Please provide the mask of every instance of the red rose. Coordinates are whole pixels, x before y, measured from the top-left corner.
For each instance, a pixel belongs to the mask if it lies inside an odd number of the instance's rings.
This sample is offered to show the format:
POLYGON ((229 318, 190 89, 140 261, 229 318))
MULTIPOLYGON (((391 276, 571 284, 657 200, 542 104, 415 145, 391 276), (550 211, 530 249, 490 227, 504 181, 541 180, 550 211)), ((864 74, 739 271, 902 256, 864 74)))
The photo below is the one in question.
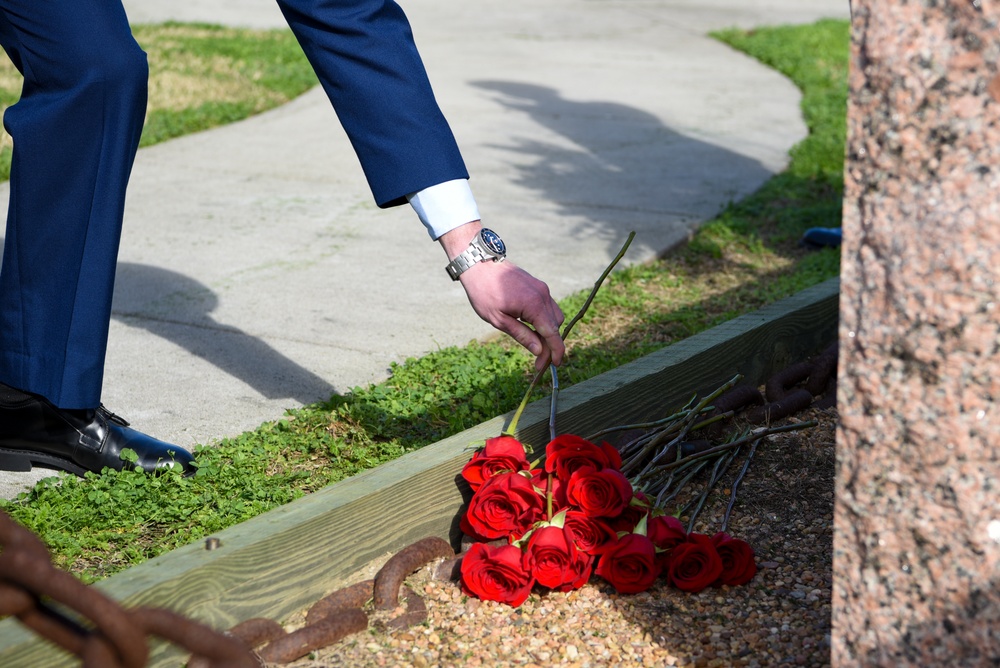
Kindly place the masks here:
POLYGON ((684 591, 698 592, 715 582, 723 571, 723 563, 710 537, 703 534, 690 533, 686 542, 681 543, 672 549, 667 572, 668 583, 684 591))
POLYGON ((474 492, 489 478, 504 472, 516 472, 529 469, 530 465, 527 459, 523 445, 513 437, 501 436, 487 439, 483 448, 476 451, 471 460, 463 467, 462 476, 467 481, 474 492))
POLYGON ((536 492, 530 479, 518 473, 503 473, 488 479, 473 496, 466 512, 460 520, 460 528, 466 533, 477 538, 488 540, 505 537, 513 533, 522 534, 535 522, 543 517, 544 509, 544 498, 536 492))
POLYGON ((753 550, 748 543, 740 539, 733 538, 725 533, 719 532, 712 537, 712 541, 723 563, 723 571, 714 584, 717 586, 726 585, 732 586, 745 584, 753 578, 757 570, 753 550))
POLYGON ((647 537, 640 534, 625 534, 613 547, 600 557, 596 573, 610 583, 620 593, 626 594, 644 592, 652 585, 660 571, 656 563, 654 545, 647 537))
POLYGON ((637 500, 637 496, 634 495, 632 499, 618 516, 610 520, 610 524, 615 531, 629 533, 633 532, 635 528, 643 517, 648 515, 650 508, 645 504, 643 500, 637 500))
POLYGON ((568 591, 582 587, 590 577, 593 557, 578 550, 571 540, 571 535, 562 528, 551 526, 536 528, 529 537, 527 549, 532 565, 532 574, 538 584, 559 591, 568 591))
POLYGON ((571 534, 574 542, 578 549, 590 555, 600 555, 612 548, 617 541, 617 534, 607 522, 600 518, 592 518, 578 510, 568 510, 565 517, 564 526, 571 534))
POLYGON ((647 525, 647 535, 658 549, 657 558, 662 567, 666 568, 671 556, 673 548, 687 540, 687 532, 679 519, 673 516, 664 515, 649 518, 647 525))
POLYGON ((483 600, 494 600, 517 608, 530 594, 534 581, 530 573, 530 564, 527 556, 520 548, 510 545, 494 547, 481 543, 474 543, 462 558, 461 569, 461 579, 463 590, 468 594, 483 600))
POLYGON ((619 533, 632 533, 638 524, 644 516, 648 517, 653 509, 652 503, 644 493, 640 491, 634 491, 632 498, 623 512, 617 517, 611 520, 610 524, 615 531, 619 533))
POLYGON ((545 469, 549 472, 554 472, 563 481, 568 481, 572 473, 583 467, 589 467, 599 470, 610 468, 616 470, 620 469, 622 461, 619 452, 611 445, 605 442, 598 446, 580 437, 573 435, 561 435, 552 440, 546 447, 545 469))
POLYGON ((586 467, 572 473, 566 488, 566 501, 591 517, 616 517, 624 511, 633 495, 631 484, 625 476, 615 469, 596 470, 586 467))
POLYGON ((679 519, 669 514, 649 518, 647 525, 647 534, 657 548, 668 550, 685 541, 688 535, 683 525, 679 519))

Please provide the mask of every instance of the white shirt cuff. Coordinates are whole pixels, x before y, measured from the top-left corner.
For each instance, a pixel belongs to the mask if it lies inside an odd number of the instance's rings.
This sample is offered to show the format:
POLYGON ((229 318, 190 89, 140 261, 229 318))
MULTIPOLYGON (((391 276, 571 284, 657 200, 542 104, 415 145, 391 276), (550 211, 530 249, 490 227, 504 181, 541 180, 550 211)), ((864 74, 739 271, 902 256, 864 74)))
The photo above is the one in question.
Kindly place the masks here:
POLYGON ((407 199, 433 240, 462 225, 480 219, 479 211, 467 179, 458 179, 438 184, 407 195, 407 199))

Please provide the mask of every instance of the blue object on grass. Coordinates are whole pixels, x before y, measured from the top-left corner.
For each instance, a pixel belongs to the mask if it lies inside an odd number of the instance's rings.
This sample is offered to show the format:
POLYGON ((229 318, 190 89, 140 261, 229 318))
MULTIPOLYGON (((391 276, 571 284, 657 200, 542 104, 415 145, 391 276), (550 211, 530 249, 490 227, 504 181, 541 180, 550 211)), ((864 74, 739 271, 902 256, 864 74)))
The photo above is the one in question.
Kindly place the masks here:
POLYGON ((842 242, 842 230, 840 227, 832 228, 825 228, 818 227, 808 229, 803 235, 800 241, 801 245, 814 248, 831 247, 839 247, 842 242))

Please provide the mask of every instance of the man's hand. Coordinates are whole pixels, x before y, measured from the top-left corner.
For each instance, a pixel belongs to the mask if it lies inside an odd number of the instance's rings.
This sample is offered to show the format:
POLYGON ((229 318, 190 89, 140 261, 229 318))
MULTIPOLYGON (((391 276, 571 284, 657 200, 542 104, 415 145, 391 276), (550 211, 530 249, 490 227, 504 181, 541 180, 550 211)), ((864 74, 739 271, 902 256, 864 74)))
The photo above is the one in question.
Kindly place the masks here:
MULTIPOLYGON (((530 351, 536 358, 535 368, 540 371, 550 363, 557 365, 561 363, 566 348, 559 334, 559 328, 565 317, 552 298, 546 285, 509 261, 499 262, 480 262, 462 273, 459 279, 465 289, 474 311, 483 319, 499 330, 505 332, 530 351)), ((470 240, 482 229, 478 220, 448 232, 439 239, 450 260, 466 249, 470 240)))

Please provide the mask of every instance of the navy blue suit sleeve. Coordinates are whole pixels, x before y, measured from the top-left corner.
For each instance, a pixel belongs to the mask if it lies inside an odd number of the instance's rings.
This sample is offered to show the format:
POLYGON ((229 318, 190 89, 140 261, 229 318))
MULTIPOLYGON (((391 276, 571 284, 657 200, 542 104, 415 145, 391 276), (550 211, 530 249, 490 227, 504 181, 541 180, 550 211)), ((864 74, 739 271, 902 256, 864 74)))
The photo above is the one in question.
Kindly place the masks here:
POLYGON ((382 208, 405 203, 405 195, 441 182, 469 177, 453 135, 435 99, 423 65, 415 45, 409 23, 400 7, 389 0, 278 0, 279 6, 312 65, 355 149, 377 204, 382 208))

